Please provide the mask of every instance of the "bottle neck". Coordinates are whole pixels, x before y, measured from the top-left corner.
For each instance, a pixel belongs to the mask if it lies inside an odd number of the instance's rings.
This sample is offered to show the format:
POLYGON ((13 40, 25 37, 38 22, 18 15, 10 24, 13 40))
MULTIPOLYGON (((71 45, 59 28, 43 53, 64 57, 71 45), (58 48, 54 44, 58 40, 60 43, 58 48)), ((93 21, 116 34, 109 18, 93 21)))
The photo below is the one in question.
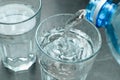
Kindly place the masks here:
POLYGON ((111 23, 112 16, 113 16, 117 8, 117 5, 111 2, 112 1, 103 0, 99 0, 95 2, 92 2, 91 4, 91 1, 87 7, 87 14, 86 15, 87 19, 94 23, 97 27, 104 27, 109 24, 111 23))

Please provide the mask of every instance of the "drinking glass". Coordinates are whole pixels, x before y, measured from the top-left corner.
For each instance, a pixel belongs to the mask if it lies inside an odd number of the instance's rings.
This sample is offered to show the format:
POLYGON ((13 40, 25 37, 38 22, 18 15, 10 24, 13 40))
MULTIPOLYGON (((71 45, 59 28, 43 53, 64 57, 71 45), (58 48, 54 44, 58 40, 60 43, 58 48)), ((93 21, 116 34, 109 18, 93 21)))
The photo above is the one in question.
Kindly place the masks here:
POLYGON ((92 23, 88 22, 85 18, 82 18, 74 25, 71 24, 69 25, 66 24, 73 15, 74 14, 59 14, 49 17, 42 21, 37 29, 36 34, 36 40, 39 51, 38 57, 39 59, 39 63, 41 67, 41 80, 85 80, 89 71, 91 68, 96 56, 99 52, 99 50, 101 46, 101 37, 100 33, 95 27, 92 23))
POLYGON ((41 4, 41 0, 0 0, 0 48, 2 57, 2 61, 5 67, 11 70, 16 72, 17 71, 28 70, 31 66, 36 60, 36 56, 35 39, 35 35, 36 27, 39 25, 40 21, 40 16, 41 4))

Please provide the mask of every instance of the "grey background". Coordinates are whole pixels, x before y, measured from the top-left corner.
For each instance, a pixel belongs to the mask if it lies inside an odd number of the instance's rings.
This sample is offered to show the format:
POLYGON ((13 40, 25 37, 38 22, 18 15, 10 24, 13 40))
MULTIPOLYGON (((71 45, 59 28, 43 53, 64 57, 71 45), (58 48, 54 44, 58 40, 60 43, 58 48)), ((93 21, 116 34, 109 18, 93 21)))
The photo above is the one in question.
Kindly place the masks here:
MULTIPOLYGON (((104 29, 100 28, 102 29, 99 29, 101 33, 103 41, 102 46, 102 48, 100 50, 100 55, 99 53, 94 64, 88 75, 87 80, 120 80, 120 65, 117 64, 117 63, 112 56, 110 51, 106 42, 106 38, 105 36, 104 29)), ((62 13, 75 13, 77 10, 85 8, 88 3, 89 0, 42 0, 42 5, 41 16, 41 20, 45 19, 46 18, 55 14, 62 13)), ((38 64, 38 62, 37 62, 27 71, 15 73, 3 67, 2 63, 0 61, 0 80, 40 80, 40 68, 38 64)), ((119 0, 113 0, 116 2, 119 0)))

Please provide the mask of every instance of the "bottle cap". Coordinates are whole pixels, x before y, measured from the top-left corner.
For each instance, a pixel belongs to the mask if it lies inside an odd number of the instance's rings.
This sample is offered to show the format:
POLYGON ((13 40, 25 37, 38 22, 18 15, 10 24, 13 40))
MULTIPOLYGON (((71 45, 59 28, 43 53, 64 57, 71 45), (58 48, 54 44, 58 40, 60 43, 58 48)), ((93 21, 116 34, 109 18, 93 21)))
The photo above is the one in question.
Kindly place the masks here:
POLYGON ((112 0, 91 0, 88 5, 87 8, 87 14, 86 15, 87 19, 94 23, 97 27, 102 27, 110 23, 112 15, 115 11, 116 9, 116 4, 112 3, 112 0))

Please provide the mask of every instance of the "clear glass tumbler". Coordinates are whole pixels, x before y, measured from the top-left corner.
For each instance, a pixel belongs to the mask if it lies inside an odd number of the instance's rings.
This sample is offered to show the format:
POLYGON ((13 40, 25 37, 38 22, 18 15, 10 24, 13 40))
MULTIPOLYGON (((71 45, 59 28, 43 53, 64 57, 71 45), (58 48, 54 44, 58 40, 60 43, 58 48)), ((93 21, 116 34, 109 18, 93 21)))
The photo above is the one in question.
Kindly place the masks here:
POLYGON ((2 57, 2 61, 5 67, 6 67, 11 70, 16 72, 17 71, 26 70, 30 68, 32 64, 36 61, 36 55, 35 40, 35 33, 36 29, 40 22, 40 14, 41 4, 41 0, 4 0, 0 0, 0 48, 2 57))
POLYGON ((90 69, 91 68, 96 56, 98 53, 101 46, 101 36, 99 32, 95 27, 95 26, 86 20, 85 18, 81 19, 80 20, 76 25, 72 25, 66 26, 66 22, 69 21, 69 20, 73 14, 58 14, 53 16, 52 16, 42 21, 37 29, 36 34, 36 40, 39 50, 39 54, 38 54, 40 66, 41 66, 41 80, 85 80, 90 69), (67 26, 68 27, 71 26, 68 30, 67 26))

